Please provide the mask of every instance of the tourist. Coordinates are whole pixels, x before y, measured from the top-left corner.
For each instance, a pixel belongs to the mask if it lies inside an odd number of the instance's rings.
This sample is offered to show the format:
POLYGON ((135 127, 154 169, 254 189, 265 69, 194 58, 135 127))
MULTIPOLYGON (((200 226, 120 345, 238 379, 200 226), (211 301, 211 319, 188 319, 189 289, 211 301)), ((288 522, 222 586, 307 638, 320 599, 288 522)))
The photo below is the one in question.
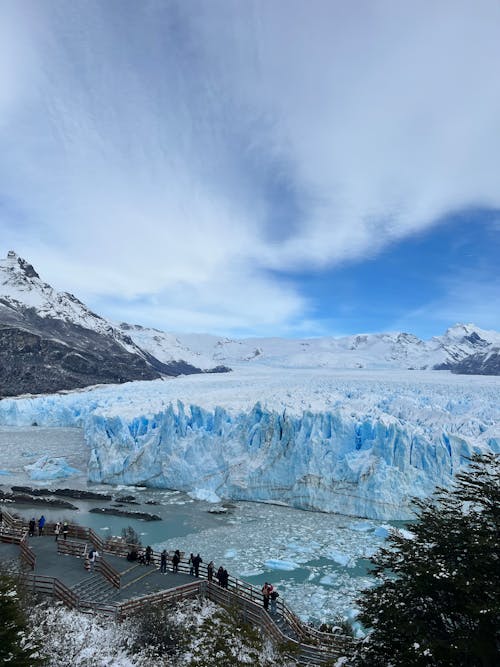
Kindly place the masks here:
POLYGON ((38 535, 41 536, 42 536, 44 532, 44 528, 46 521, 44 515, 41 515, 40 519, 38 521, 38 535))
POLYGON ((92 548, 91 549, 88 554, 89 565, 90 567, 90 571, 93 571, 96 563, 96 561, 99 556, 99 555, 98 551, 92 548))
POLYGON ((146 565, 146 558, 144 550, 141 550, 139 553, 138 557, 138 561, 140 565, 146 565))
POLYGON ((160 573, 165 574, 166 574, 167 570, 167 553, 165 549, 161 552, 160 561, 160 573))
POLYGON ((226 589, 228 588, 229 576, 227 569, 224 568, 223 570, 222 577, 222 587, 226 589))
POLYGON ((212 582, 213 580, 213 574, 215 565, 213 561, 210 561, 210 562, 207 567, 207 577, 208 581, 212 582))
POLYGON ((219 586, 223 587, 224 572, 224 568, 221 566, 220 566, 217 572, 216 577, 218 581, 219 586))
POLYGON ((145 554, 145 563, 146 565, 150 565, 153 551, 152 553, 152 549, 149 545, 146 547, 145 554))
POLYGON ((273 589, 269 596, 270 598, 270 610, 272 614, 276 614, 277 612, 277 598, 279 597, 279 593, 275 590, 273 589))
POLYGON ((175 550, 174 555, 172 558, 173 572, 176 573, 178 572, 178 568, 180 560, 180 554, 179 550, 175 550))
POLYGON ((135 547, 131 547, 133 548, 128 552, 127 557, 126 557, 129 562, 133 562, 137 561, 138 557, 138 555, 137 551, 135 547))
POLYGON ((194 555, 195 554, 191 553, 189 558, 188 563, 190 567, 189 570, 189 574, 192 576, 194 572, 194 555))
POLYGON ((61 525, 60 521, 57 521, 54 528, 55 540, 57 543, 61 530, 61 525))
POLYGON ((67 521, 64 521, 62 530, 63 536, 64 541, 66 541, 69 530, 69 527, 67 521))
POLYGON ((265 610, 268 610, 269 604, 270 595, 272 591, 273 590, 271 585, 267 582, 265 582, 265 583, 261 590, 263 597, 263 606, 265 610))
POLYGON ((200 565, 203 561, 199 553, 192 559, 192 562, 194 567, 194 571, 195 577, 199 577, 199 569, 200 565))
POLYGON ((36 521, 34 517, 29 521, 28 529, 28 533, 29 537, 33 537, 35 533, 35 531, 36 521))

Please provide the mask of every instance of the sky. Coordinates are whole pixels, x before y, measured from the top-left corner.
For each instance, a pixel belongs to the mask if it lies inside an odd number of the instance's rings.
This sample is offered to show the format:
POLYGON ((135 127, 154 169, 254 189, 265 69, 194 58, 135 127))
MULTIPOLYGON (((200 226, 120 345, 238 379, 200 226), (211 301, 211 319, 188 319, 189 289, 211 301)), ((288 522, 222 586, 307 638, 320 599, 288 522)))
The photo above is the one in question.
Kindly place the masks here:
POLYGON ((0 256, 12 249, 32 263, 46 282, 76 295, 102 316, 170 331, 205 332, 219 335, 300 337, 403 330, 427 339, 457 322, 472 322, 485 329, 500 329, 500 3, 496 0, 421 0, 415 3, 392 0, 113 0, 0 0, 0 256))

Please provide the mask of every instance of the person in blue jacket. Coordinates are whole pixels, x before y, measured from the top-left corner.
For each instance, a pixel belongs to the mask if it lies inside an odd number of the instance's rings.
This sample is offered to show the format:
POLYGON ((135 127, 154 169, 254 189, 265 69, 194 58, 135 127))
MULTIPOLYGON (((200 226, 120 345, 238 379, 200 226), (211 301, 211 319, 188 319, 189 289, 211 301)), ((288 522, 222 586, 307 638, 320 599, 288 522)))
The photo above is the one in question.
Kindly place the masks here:
POLYGON ((38 521, 38 535, 41 536, 43 535, 45 523, 46 521, 44 515, 41 515, 41 516, 38 521))

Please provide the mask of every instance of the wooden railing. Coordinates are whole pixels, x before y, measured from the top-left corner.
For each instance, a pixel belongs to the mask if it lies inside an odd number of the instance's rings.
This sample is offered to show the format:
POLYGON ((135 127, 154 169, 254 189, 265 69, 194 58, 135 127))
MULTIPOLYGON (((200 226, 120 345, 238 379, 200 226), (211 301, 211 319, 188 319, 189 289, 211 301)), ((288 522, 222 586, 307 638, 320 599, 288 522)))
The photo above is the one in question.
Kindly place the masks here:
POLYGON ((199 595, 203 595, 206 588, 207 582, 200 580, 196 580, 191 583, 148 595, 137 597, 117 605, 117 618, 120 620, 139 612, 142 608, 147 608, 155 604, 163 604, 171 602, 177 602, 186 599, 196 597, 199 595))
POLYGON ((9 511, 2 507, 2 520, 4 527, 12 530, 22 532, 23 530, 23 520, 13 516, 9 511))
POLYGON ((0 541, 5 543, 18 544, 20 543, 23 534, 21 530, 8 527, 4 526, 0 531, 0 541))
POLYGON ((22 537, 19 543, 21 555, 21 559, 24 564, 28 566, 32 570, 34 570, 36 562, 36 557, 34 551, 29 547, 28 542, 28 534, 29 533, 25 532, 22 537))
POLYGON ((119 589, 121 585, 121 580, 120 573, 107 561, 103 557, 99 557, 96 563, 96 570, 100 572, 114 587, 119 589))
POLYGON ((81 558, 85 557, 87 549, 87 544, 83 542, 70 539, 71 540, 65 540, 61 538, 57 541, 57 551, 59 554, 75 556, 81 558))
POLYGON ((62 601, 67 606, 71 608, 79 608, 79 596, 59 580, 57 578, 35 574, 31 574, 26 577, 27 583, 31 586, 33 590, 41 594, 50 595, 62 601))
MULTIPOLYGON (((100 609, 106 613, 111 613, 115 609, 117 617, 122 618, 136 612, 145 605, 160 602, 172 601, 205 594, 219 604, 230 604, 239 608, 253 622, 278 641, 290 641, 290 638, 284 635, 261 606, 262 596, 260 589, 236 578, 229 577, 227 590, 207 581, 207 563, 201 563, 199 570, 200 577, 189 584, 131 600, 116 606, 92 604, 93 608, 100 609)), ((299 639, 301 650, 325 654, 329 660, 332 652, 351 652, 354 642, 350 637, 321 632, 303 623, 282 600, 277 599, 277 610, 299 639)), ((124 557, 134 548, 139 552, 143 550, 142 546, 128 544, 120 540, 106 542, 91 529, 70 523, 68 533, 71 538, 91 542, 98 551, 124 557)), ((4 508, 3 513, 4 528, 0 540, 21 545, 22 535, 22 528, 27 528, 27 523, 14 517, 4 508)), ((97 561, 96 567, 116 588, 120 588, 120 573, 102 558, 97 561)), ((87 545, 69 540, 64 541, 61 537, 58 541, 58 552, 82 556, 87 545)), ((21 555, 28 565, 34 564, 34 555, 25 542, 21 547, 21 555)), ((178 568, 179 572, 189 573, 190 569, 186 554, 182 553, 178 568)), ((160 552, 152 552, 152 564, 159 565, 161 557, 160 552)), ((54 585, 54 591, 66 589, 71 595, 75 595, 60 582, 54 585)), ((174 552, 169 550, 167 563, 170 569, 174 552)), ((53 532, 54 524, 50 523, 45 526, 47 533, 53 532)), ((68 601, 68 594, 63 591, 68 601)), ((41 582, 43 577, 37 576, 41 582)))

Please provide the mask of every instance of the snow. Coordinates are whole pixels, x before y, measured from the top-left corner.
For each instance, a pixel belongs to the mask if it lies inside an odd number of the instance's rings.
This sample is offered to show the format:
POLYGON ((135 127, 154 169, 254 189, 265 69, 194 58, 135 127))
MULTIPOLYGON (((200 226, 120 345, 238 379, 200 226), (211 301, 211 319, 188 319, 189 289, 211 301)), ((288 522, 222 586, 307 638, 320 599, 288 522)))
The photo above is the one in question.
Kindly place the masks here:
POLYGON ((137 382, 57 395, 0 400, 0 424, 81 427, 90 448, 89 477, 91 482, 177 489, 218 503, 223 498, 288 504, 293 507, 333 512, 380 520, 411 518, 411 498, 428 496, 437 485, 448 486, 453 475, 475 451, 500 451, 500 421, 498 397, 500 378, 417 371, 345 371, 289 369, 243 368, 229 374, 196 375, 165 381, 137 382))
POLYGON ((500 345, 500 333, 492 331, 483 330, 472 324, 457 324, 446 331, 444 335, 425 341, 411 334, 398 332, 373 334, 359 334, 337 338, 325 337, 309 339, 255 338, 242 339, 220 338, 210 335, 164 332, 139 326, 121 325, 123 331, 140 347, 164 362, 182 359, 202 369, 208 369, 220 364, 233 368, 245 365, 279 368, 384 369, 416 369, 429 368, 450 360, 455 361, 477 352, 480 346, 482 351, 500 345), (471 334, 476 334, 481 340, 474 340, 471 334))
POLYGON ((67 609, 59 603, 44 602, 33 607, 28 616, 28 631, 21 641, 32 646, 39 646, 39 653, 50 667, 69 665, 76 667, 147 667, 166 664, 176 667, 195 665, 217 664, 218 650, 223 664, 251 664, 262 667, 291 665, 288 660, 280 658, 267 639, 254 637, 245 633, 233 618, 210 601, 187 600, 170 607, 161 627, 158 620, 154 620, 155 626, 144 629, 145 622, 141 615, 120 623, 100 615, 86 614, 67 609), (161 628, 173 635, 175 651, 165 654, 165 649, 157 646, 161 636, 161 628), (225 638, 222 651, 217 641, 219 635, 225 638))

